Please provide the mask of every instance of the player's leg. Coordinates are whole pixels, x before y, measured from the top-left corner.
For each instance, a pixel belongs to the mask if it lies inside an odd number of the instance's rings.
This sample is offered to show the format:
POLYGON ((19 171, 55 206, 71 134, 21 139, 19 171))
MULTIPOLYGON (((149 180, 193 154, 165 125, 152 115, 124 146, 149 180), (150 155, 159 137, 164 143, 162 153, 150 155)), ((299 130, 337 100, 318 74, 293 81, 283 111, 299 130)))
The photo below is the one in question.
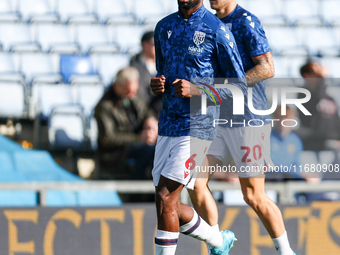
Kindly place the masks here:
POLYGON ((157 217, 158 225, 157 234, 155 239, 156 255, 163 254, 171 255, 175 253, 179 233, 179 229, 184 234, 188 235, 205 242, 214 249, 223 248, 219 250, 229 249, 233 242, 228 242, 228 238, 234 239, 233 233, 226 233, 224 238, 221 232, 213 228, 202 219, 192 208, 187 205, 180 203, 180 193, 183 188, 183 184, 178 183, 163 176, 161 176, 157 187, 156 188, 156 199, 157 217))
MULTIPOLYGON (((188 190, 192 203, 195 209, 200 216, 210 225, 218 229, 218 212, 216 203, 209 189, 208 184, 209 179, 211 174, 209 170, 204 172, 200 172, 195 181, 194 190, 188 190)), ((222 163, 220 160, 211 155, 207 155, 204 160, 202 165, 202 169, 207 169, 208 166, 212 166, 221 165, 222 163)))
POLYGON ((292 255, 294 254, 289 244, 281 212, 275 203, 266 195, 264 186, 265 184, 265 180, 264 175, 260 177, 240 178, 240 182, 245 202, 253 209, 260 219, 274 242, 277 251, 279 255, 292 255))

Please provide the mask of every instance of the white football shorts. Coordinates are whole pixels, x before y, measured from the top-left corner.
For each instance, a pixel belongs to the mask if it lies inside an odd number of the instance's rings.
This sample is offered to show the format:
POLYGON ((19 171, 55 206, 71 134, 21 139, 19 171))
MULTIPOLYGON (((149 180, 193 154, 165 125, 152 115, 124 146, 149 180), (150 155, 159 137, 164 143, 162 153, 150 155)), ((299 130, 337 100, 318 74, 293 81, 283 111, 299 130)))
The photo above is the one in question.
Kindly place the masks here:
POLYGON ((218 128, 216 139, 213 141, 207 154, 215 157, 221 161, 222 165, 226 165, 232 155, 233 157, 238 175, 241 178, 247 178, 254 177, 268 170, 267 166, 273 165, 270 155, 270 142, 271 126, 269 124, 261 127, 253 127, 249 126, 245 127, 235 127, 231 128, 223 127, 218 128))
POLYGON ((212 141, 201 139, 196 137, 184 136, 176 137, 158 136, 155 150, 154 165, 152 172, 154 186, 158 186, 159 180, 161 175, 186 186, 190 182, 192 182, 192 176, 195 171, 195 169, 200 167, 207 153, 212 141))

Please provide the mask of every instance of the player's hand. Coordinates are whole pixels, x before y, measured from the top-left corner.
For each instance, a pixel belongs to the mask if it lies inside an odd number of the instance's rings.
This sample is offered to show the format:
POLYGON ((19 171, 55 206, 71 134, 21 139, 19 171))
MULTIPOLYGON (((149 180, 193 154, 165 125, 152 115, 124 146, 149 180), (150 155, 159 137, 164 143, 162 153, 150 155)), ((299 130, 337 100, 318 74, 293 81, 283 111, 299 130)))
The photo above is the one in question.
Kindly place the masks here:
POLYGON ((165 85, 166 79, 164 75, 162 75, 151 79, 150 87, 151 87, 153 93, 157 95, 157 94, 161 94, 164 93, 165 89, 165 85))
POLYGON ((175 91, 174 89, 175 95, 177 97, 185 97, 200 96, 201 94, 201 90, 200 90, 198 85, 193 84, 188 81, 184 79, 177 79, 172 83, 175 87, 175 91))

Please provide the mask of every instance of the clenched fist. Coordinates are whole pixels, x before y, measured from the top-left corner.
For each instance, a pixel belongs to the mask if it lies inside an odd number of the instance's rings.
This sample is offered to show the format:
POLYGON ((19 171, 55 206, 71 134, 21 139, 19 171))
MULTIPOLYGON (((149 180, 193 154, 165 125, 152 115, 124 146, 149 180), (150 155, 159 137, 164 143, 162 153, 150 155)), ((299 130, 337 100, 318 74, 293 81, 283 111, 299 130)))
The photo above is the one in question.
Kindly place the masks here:
POLYGON ((185 97, 200 96, 201 94, 201 90, 200 90, 198 85, 193 84, 188 81, 184 79, 177 79, 172 83, 175 87, 175 91, 174 89, 175 95, 177 97, 185 97))
POLYGON ((151 87, 153 93, 157 95, 157 94, 161 94, 164 93, 165 89, 165 85, 166 79, 164 75, 160 75, 162 76, 156 77, 151 79, 150 87, 151 87))

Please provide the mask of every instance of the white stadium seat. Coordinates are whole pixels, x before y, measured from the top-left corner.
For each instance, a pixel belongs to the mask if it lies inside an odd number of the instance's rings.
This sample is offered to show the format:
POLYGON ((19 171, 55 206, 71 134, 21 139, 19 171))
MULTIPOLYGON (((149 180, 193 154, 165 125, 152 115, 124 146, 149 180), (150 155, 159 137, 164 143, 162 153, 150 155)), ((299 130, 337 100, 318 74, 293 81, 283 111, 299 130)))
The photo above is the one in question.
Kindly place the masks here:
POLYGON ((37 84, 32 86, 32 95, 34 103, 37 103, 38 114, 40 113, 42 118, 45 119, 49 117, 53 109, 60 106, 65 105, 70 105, 74 104, 74 96, 72 90, 70 86, 66 84, 37 84))
POLYGON ((333 56, 338 56, 340 52, 339 50, 340 48, 339 41, 336 37, 335 30, 328 28, 314 27, 316 28, 308 28, 304 29, 304 43, 308 49, 310 54, 310 55, 333 56))
POLYGON ((57 10, 61 19, 62 22, 75 23, 93 23, 97 22, 97 20, 95 16, 91 13, 87 4, 84 0, 57 0, 57 10))
POLYGON ((113 54, 111 55, 93 55, 93 59, 97 64, 99 73, 105 86, 106 86, 110 85, 115 78, 116 75, 119 70, 129 65, 130 58, 129 55, 121 54, 113 54))
POLYGON ((119 50, 117 45, 113 43, 109 36, 109 32, 106 26, 102 25, 80 25, 76 27, 76 40, 81 47, 82 51, 85 53, 117 53, 119 50))
POLYGON ((36 27, 36 31, 37 39, 41 46, 43 51, 53 53, 69 54, 80 53, 80 49, 79 49, 78 45, 73 42, 71 34, 67 26, 60 24, 41 24, 36 27))
POLYGON ((54 13, 53 13, 50 5, 48 1, 46 0, 19 0, 18 5, 18 9, 21 15, 23 20, 27 22, 56 22, 59 20, 58 16, 54 13))
POLYGON ((132 14, 131 7, 131 1, 127 0, 123 1, 119 0, 97 0, 96 11, 97 15, 98 15, 101 22, 109 24, 131 24, 136 22, 134 15, 132 14))
POLYGON ((332 78, 340 78, 340 58, 338 57, 335 57, 331 58, 322 58, 322 62, 328 69, 329 73, 329 77, 332 78))
POLYGON ((0 116, 3 117, 13 117, 18 118, 22 117, 25 113, 25 89, 23 85, 19 83, 0 83, 0 116))
POLYGON ((338 0, 322 0, 320 4, 321 4, 321 17, 327 24, 335 26, 339 26, 340 24, 340 11, 339 13, 340 7, 340 1, 338 0))
POLYGON ((92 113, 95 107, 104 93, 104 86, 101 84, 76 84, 75 87, 76 95, 75 102, 80 105, 81 105, 84 110, 84 113, 86 117, 90 116, 92 113))
POLYGON ((263 25, 272 25, 276 26, 281 25, 285 25, 285 20, 282 14, 282 8, 281 1, 277 0, 251 0, 253 1, 248 1, 247 10, 254 14, 254 15, 258 17, 263 25))
POLYGON ((121 50, 121 52, 127 52, 134 53, 138 52, 141 48, 141 38, 144 32, 146 32, 146 28, 142 26, 138 26, 136 25, 132 26, 124 25, 118 25, 114 27, 114 36, 115 40, 118 44, 121 50))
POLYGON ((156 23, 168 14, 167 12, 166 14, 166 7, 162 1, 144 0, 139 0, 134 2, 134 13, 138 19, 142 22, 151 23, 156 23))
POLYGON ((275 69, 275 74, 274 78, 289 78, 290 76, 290 72, 289 68, 288 59, 285 57, 283 57, 273 56, 273 60, 275 69))
POLYGON ((20 17, 18 13, 14 11, 13 4, 13 2, 9 0, 0 0, 0 22, 16 22, 20 21, 20 17))
POLYGON ((283 0, 284 9, 284 13, 290 23, 296 25, 309 25, 313 26, 318 25, 322 25, 322 22, 319 15, 319 1, 315 0, 285 0, 284 2, 283 0))
POLYGON ((69 148, 78 149, 82 148, 85 144, 85 126, 83 113, 81 108, 77 106, 62 106, 54 109, 49 119, 49 126, 48 131, 49 141, 52 148, 57 149, 65 149, 69 148))
POLYGON ((11 24, 4 24, 0 25, 0 40, 3 46, 3 50, 7 51, 26 52, 35 52, 40 51, 40 47, 37 43, 33 41, 29 27, 27 24, 19 23, 15 23, 11 24))
POLYGON ((14 62, 11 54, 7 53, 0 53, 0 81, 9 82, 23 82, 24 80, 22 73, 18 72, 18 70, 16 70, 14 62))
POLYGON ((270 45, 273 51, 273 54, 286 55, 295 55, 293 56, 299 55, 304 56, 308 55, 307 48, 303 45, 302 40, 301 28, 279 27, 268 27, 266 30, 266 34, 270 45))
POLYGON ((61 75, 55 72, 53 66, 52 60, 49 55, 41 53, 22 54, 21 59, 21 71, 25 76, 27 82, 30 83, 32 82, 37 83, 58 83, 62 81, 61 75))

